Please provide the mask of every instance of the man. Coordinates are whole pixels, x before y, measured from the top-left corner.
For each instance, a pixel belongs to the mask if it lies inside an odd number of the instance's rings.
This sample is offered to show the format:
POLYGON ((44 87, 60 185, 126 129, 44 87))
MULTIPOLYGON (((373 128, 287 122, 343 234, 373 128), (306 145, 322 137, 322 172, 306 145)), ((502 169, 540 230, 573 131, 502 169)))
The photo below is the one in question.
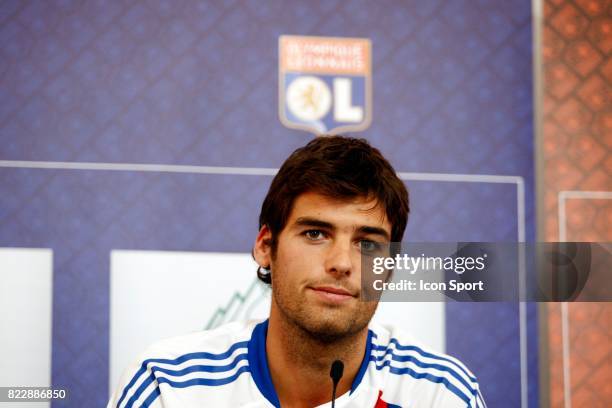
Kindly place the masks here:
POLYGON ((108 407, 313 407, 317 406, 360 407, 485 407, 476 379, 459 361, 416 345, 406 334, 395 328, 369 325, 378 303, 361 301, 361 257, 363 253, 401 240, 406 226, 409 208, 406 188, 386 159, 364 140, 336 136, 317 138, 293 153, 285 162, 274 179, 262 206, 253 255, 259 265, 258 276, 272 288, 270 317, 262 322, 231 323, 216 329, 159 342, 148 350, 124 375, 108 407), (334 391, 329 369, 336 360, 342 361, 343 373, 336 362, 334 371, 341 376, 334 391))

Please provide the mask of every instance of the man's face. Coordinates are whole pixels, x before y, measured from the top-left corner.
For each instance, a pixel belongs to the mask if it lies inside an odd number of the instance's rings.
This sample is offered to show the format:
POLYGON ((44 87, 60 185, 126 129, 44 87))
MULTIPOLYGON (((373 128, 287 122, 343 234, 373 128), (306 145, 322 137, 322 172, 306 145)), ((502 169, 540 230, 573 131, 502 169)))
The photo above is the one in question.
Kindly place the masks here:
POLYGON ((364 197, 347 200, 340 200, 313 193, 304 193, 296 199, 288 221, 278 237, 278 244, 275 256, 271 261, 273 302, 271 307, 285 320, 296 325, 314 337, 327 342, 360 332, 366 327, 376 310, 377 302, 365 302, 360 300, 361 282, 361 254, 380 244, 385 245, 390 241, 391 227, 384 210, 375 200, 364 197))

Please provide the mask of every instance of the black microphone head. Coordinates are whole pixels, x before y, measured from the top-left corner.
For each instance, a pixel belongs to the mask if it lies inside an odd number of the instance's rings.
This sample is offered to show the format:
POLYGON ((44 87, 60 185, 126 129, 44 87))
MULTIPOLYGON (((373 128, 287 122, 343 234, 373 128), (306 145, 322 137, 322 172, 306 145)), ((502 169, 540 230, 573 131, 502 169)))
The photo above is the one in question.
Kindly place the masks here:
POLYGON ((330 376, 335 384, 336 383, 340 380, 343 375, 344 363, 340 360, 334 360, 331 366, 330 375, 330 376))

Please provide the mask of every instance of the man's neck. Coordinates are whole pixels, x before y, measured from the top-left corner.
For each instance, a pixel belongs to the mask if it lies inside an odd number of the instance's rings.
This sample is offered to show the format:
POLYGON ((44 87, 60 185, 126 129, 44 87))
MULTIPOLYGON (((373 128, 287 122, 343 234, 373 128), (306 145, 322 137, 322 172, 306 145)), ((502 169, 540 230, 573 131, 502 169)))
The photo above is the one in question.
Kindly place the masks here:
POLYGON ((278 311, 273 310, 270 316, 266 344, 266 353, 273 384, 282 407, 313 407, 330 401, 332 394, 332 381, 330 377, 330 368, 333 361, 339 358, 344 364, 344 374, 337 386, 336 395, 340 396, 349 391, 361 365, 366 348, 367 336, 367 328, 353 336, 341 339, 332 343, 326 343, 319 341, 279 315, 278 311))

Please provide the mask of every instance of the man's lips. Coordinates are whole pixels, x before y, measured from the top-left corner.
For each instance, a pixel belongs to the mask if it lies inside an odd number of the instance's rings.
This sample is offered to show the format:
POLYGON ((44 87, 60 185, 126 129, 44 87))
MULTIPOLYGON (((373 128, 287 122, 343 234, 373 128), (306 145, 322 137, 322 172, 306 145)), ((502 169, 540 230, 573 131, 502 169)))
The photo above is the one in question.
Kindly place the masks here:
POLYGON ((321 296, 329 300, 336 301, 341 301, 356 297, 356 296, 346 289, 340 287, 328 286, 315 286, 309 288, 321 296))

